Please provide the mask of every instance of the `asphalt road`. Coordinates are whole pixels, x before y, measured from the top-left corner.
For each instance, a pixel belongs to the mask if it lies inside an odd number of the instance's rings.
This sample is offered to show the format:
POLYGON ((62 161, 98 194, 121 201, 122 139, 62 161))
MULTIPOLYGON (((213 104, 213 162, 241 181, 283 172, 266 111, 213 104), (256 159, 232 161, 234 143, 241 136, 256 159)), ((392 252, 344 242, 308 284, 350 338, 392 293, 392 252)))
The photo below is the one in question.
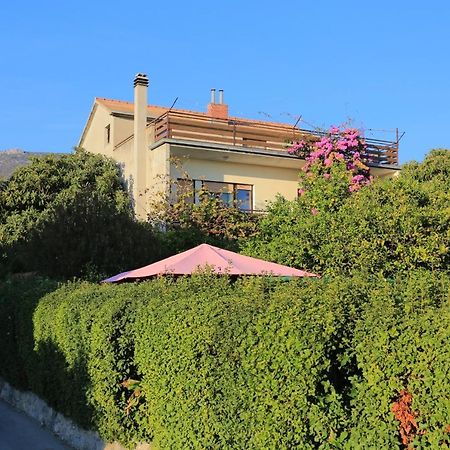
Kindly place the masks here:
POLYGON ((39 423, 20 412, 4 402, 0 400, 0 450, 71 450, 71 448, 65 445, 50 432, 41 427, 39 423))

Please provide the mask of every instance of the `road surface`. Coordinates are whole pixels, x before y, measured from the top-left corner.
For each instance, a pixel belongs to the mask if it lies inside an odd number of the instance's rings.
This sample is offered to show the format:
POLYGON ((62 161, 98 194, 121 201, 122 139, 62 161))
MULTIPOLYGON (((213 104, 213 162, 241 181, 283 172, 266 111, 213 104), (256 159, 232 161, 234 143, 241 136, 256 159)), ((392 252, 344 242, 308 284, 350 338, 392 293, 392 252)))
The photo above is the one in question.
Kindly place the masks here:
POLYGON ((38 422, 15 409, 6 403, 0 400, 0 450, 73 450, 64 444, 50 432, 40 426, 38 422))

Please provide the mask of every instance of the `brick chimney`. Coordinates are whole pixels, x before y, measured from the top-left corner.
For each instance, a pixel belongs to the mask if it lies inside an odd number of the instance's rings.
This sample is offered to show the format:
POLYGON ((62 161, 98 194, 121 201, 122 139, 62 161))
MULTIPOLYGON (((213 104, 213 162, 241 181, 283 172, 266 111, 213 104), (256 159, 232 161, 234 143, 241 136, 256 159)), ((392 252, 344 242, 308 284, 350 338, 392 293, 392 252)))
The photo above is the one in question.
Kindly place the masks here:
POLYGON ((145 188, 146 168, 146 159, 147 141, 146 136, 147 114, 147 101, 149 80, 146 74, 138 73, 134 80, 134 137, 133 160, 133 173, 132 188, 136 215, 140 216, 143 212, 141 211, 143 199, 139 200, 139 196, 143 193, 145 188))
POLYGON ((228 119, 228 105, 223 103, 223 89, 219 90, 219 101, 220 102, 216 103, 215 93, 215 89, 211 89, 211 98, 207 108, 207 115, 214 118, 223 119, 228 119))

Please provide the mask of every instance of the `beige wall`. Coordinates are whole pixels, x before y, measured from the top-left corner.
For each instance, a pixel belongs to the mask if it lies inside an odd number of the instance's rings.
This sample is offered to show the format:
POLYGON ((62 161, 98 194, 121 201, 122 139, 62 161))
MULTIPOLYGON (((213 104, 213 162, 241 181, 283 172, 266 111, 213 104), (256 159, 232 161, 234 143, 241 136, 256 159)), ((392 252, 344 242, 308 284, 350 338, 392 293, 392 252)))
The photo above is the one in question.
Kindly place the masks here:
POLYGON ((146 192, 145 191, 146 210, 149 211, 151 203, 166 200, 169 194, 170 180, 170 165, 169 161, 170 155, 170 148, 169 144, 163 144, 154 149, 147 151, 147 159, 146 192))
POLYGON ((182 171, 171 164, 171 178, 175 179, 183 176, 183 170, 188 174, 190 178, 207 180, 247 184, 253 185, 253 207, 257 210, 262 210, 266 208, 267 202, 275 199, 277 192, 288 199, 294 199, 297 195, 299 169, 244 164, 234 162, 218 161, 212 161, 196 159, 189 159, 182 162, 182 171))
POLYGON ((113 142, 114 128, 112 118, 110 111, 101 105, 97 104, 92 120, 87 129, 84 137, 80 144, 83 148, 90 152, 103 154, 108 156, 112 156, 113 146, 113 142), (106 141, 105 127, 110 124, 111 134, 111 140, 109 144, 106 141))
POLYGON ((114 145, 117 145, 125 139, 133 135, 133 122, 132 118, 128 119, 128 118, 119 117, 115 116, 111 116, 112 121, 113 125, 113 141, 114 145))
MULTIPOLYGON (((103 154, 116 160, 120 165, 130 193, 134 191, 135 210, 138 217, 143 219, 147 217, 150 202, 156 198, 161 198, 168 194, 169 180, 184 177, 186 172, 190 178, 235 183, 249 184, 253 186, 253 207, 257 210, 265 210, 267 202, 274 200, 278 193, 288 199, 294 199, 297 194, 299 171, 304 162, 293 160, 233 152, 217 152, 206 146, 200 149, 193 150, 183 146, 174 147, 167 143, 150 150, 134 153, 133 121, 119 117, 113 117, 108 109, 97 103, 93 118, 80 145, 88 151, 103 154), (111 140, 108 145, 105 136, 105 128, 108 124, 111 128, 111 140), (138 166, 143 171, 139 185, 134 185, 138 166), (189 155, 187 158, 173 157, 178 163, 169 162, 170 154, 189 155), (296 163, 298 167, 290 167, 296 163)), ((372 173, 376 176, 394 176, 399 172, 388 169, 379 169, 373 168, 372 173)), ((150 126, 146 131, 146 149, 152 143, 153 131, 150 126)))

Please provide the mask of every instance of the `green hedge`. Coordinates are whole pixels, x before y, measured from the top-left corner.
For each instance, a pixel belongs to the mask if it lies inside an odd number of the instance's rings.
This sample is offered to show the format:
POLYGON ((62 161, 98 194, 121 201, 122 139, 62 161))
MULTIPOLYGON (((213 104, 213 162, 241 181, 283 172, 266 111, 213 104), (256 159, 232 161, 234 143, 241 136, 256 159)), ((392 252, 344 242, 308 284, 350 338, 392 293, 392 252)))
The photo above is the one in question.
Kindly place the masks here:
POLYGON ((352 402, 352 426, 346 448, 389 449, 411 448, 450 449, 450 304, 449 277, 431 276, 416 272, 407 282, 401 282, 390 287, 389 291, 381 287, 373 292, 356 327, 353 348, 358 364, 359 374, 352 380, 355 392, 352 402), (411 428, 403 444, 399 445, 399 421, 393 419, 392 406, 401 397, 400 393, 405 391, 412 395, 412 405, 402 411, 416 416, 413 421, 403 420, 405 428, 411 428))
POLYGON ((283 282, 268 278, 233 281, 205 274, 186 279, 164 279, 139 284, 105 285, 70 283, 57 287, 46 279, 0 283, 0 318, 4 325, 0 329, 0 375, 21 389, 31 389, 56 408, 82 425, 98 430, 104 438, 125 443, 151 441, 160 449, 252 449, 405 448, 401 442, 402 425, 391 410, 406 391, 412 398, 410 410, 417 428, 412 427, 406 437, 418 448, 449 448, 447 427, 450 423, 449 376, 450 314, 448 310, 449 277, 426 272, 412 272, 407 278, 391 280, 369 278, 363 275, 343 278, 283 282), (131 392, 121 384, 129 379, 138 381, 137 389, 131 392), (130 396, 135 400, 128 408, 130 396))

